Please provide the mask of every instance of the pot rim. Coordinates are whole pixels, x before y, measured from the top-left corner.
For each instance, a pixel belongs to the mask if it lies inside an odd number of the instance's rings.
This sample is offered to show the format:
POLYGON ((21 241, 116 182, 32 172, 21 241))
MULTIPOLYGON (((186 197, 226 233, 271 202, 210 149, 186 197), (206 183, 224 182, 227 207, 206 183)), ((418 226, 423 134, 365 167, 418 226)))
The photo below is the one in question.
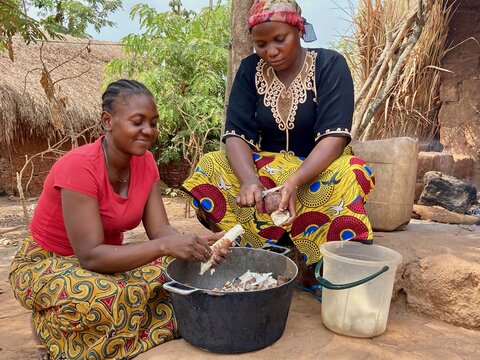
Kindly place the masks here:
POLYGON ((239 291, 215 291, 211 289, 201 288, 185 284, 174 279, 169 275, 168 268, 178 259, 174 259, 166 266, 166 275, 170 281, 172 281, 186 288, 194 290, 215 296, 224 296, 238 294, 242 294, 257 293, 262 291, 266 291, 278 289, 291 284, 291 282, 295 280, 298 275, 298 267, 296 263, 291 259, 283 255, 270 251, 260 248, 237 247, 239 246, 230 248, 233 251, 245 250, 248 251, 265 251, 271 254, 275 254, 272 256, 282 256, 287 262, 290 261, 294 265, 295 271, 295 276, 285 283, 279 286, 274 287, 269 289, 253 290, 239 291))

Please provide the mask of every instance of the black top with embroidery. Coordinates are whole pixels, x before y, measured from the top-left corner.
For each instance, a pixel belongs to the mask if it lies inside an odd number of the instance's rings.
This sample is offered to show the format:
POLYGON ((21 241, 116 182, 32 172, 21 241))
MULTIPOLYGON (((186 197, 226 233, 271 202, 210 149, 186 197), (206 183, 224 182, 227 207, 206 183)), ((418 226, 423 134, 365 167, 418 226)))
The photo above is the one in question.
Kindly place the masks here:
POLYGON ((320 140, 328 136, 342 136, 350 138, 350 131, 352 122, 354 99, 353 83, 349 68, 343 56, 333 50, 321 49, 308 49, 302 69, 287 90, 280 81, 271 67, 255 53, 242 60, 234 81, 230 95, 224 135, 221 141, 233 136, 241 138, 249 144, 252 149, 274 152, 286 152, 305 158, 320 140))

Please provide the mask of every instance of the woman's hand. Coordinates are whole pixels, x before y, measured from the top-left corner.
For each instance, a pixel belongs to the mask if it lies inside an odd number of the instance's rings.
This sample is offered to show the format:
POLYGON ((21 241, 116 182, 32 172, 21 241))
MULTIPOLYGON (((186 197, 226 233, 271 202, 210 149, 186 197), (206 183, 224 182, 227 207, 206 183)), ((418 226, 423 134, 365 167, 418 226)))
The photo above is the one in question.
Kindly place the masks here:
MULTIPOLYGON (((216 251, 216 256, 213 257, 213 261, 215 265, 219 265, 225 262, 231 252, 231 250, 227 249, 220 248, 220 249, 216 251)), ((211 246, 216 242, 216 241, 220 239, 225 235, 225 231, 224 231, 217 233, 213 233, 209 235, 206 235, 205 237, 210 247, 211 246)), ((212 257, 215 254, 211 254, 212 257)))
POLYGON ((242 139, 234 137, 230 137, 226 139, 226 148, 225 148, 228 160, 240 184, 240 189, 236 199, 237 205, 241 207, 256 207, 256 211, 260 214, 262 214, 262 190, 264 190, 263 184, 261 183, 255 170, 255 165, 253 161, 251 148, 242 139))
POLYGON ((296 199, 297 189, 301 186, 308 183, 313 179, 320 174, 334 161, 341 156, 347 143, 345 137, 335 137, 331 136, 319 141, 315 147, 294 174, 289 177, 281 191, 282 195, 282 199, 279 206, 280 210, 288 209, 290 213, 290 218, 281 226, 292 224, 296 217, 296 199))
POLYGON ((184 260, 194 260, 202 262, 207 261, 212 254, 208 241, 217 240, 222 237, 222 233, 213 233, 210 235, 201 235, 186 233, 188 234, 181 234, 171 235, 155 240, 161 242, 164 249, 164 253, 168 254, 176 258, 184 260))
POLYGON ((265 188, 256 175, 241 184, 239 192, 237 196, 236 203, 241 207, 256 207, 257 213, 262 214, 263 210, 262 211, 263 205, 262 192, 265 188))
POLYGON ((280 191, 282 198, 279 205, 279 210, 282 211, 288 210, 290 214, 290 218, 285 222, 281 225, 284 226, 289 225, 293 223, 296 218, 296 210, 297 194, 297 190, 298 186, 294 184, 292 180, 290 179, 284 183, 283 187, 280 191))

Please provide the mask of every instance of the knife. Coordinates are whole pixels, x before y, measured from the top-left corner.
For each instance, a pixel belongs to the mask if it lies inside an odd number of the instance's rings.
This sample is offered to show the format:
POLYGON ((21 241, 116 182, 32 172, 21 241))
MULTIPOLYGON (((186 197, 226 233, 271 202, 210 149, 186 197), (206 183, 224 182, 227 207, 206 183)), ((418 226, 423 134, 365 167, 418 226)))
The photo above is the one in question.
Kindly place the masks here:
POLYGON ((262 198, 266 196, 266 194, 273 192, 275 192, 283 188, 285 186, 283 185, 279 185, 281 186, 277 186, 273 188, 265 190, 262 191, 262 198))

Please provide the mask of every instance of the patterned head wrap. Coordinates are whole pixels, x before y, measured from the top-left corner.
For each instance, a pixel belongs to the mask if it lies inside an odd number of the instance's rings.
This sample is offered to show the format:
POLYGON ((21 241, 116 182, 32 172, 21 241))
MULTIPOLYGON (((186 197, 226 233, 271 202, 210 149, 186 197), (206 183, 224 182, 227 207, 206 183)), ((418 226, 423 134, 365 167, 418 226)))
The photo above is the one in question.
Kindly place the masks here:
POLYGON ((249 11, 248 24, 249 31, 255 26, 262 23, 271 21, 272 22, 283 22, 298 28, 302 32, 304 41, 308 42, 316 40, 316 37, 312 25, 306 22, 306 21, 301 15, 301 9, 295 0, 256 0, 249 11))

